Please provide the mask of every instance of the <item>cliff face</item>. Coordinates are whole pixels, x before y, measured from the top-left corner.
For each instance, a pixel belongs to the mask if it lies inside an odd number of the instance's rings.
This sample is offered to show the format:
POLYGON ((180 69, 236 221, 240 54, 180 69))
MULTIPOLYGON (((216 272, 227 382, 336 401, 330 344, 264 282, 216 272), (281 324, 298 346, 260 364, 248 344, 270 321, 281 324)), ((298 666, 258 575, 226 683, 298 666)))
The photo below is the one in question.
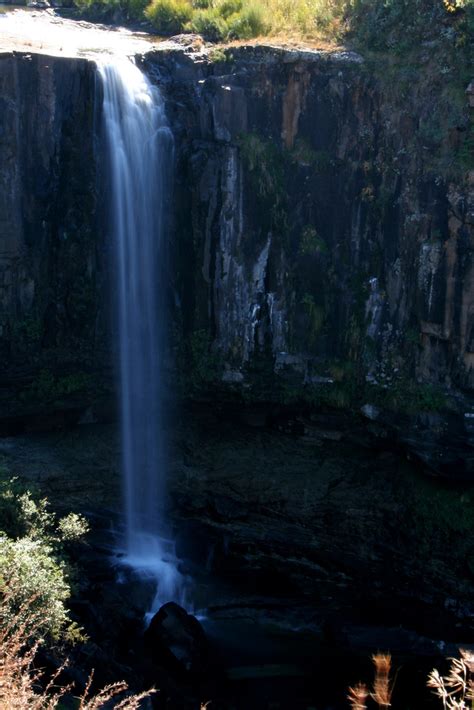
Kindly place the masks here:
MULTIPOLYGON (((473 172, 469 172, 468 107, 454 125, 435 85, 409 85, 396 92, 356 55, 245 47, 206 52, 189 46, 148 53, 143 61, 146 72, 163 88, 176 143, 170 273, 174 358, 179 384, 200 397, 219 388, 219 395, 284 404, 302 403, 363 412, 384 425, 396 411, 405 440, 413 429, 459 448, 449 462, 470 473, 469 396, 473 386, 474 302, 472 249, 474 197, 473 172), (435 132, 431 114, 440 113, 435 132)), ((107 339, 107 289, 103 275, 109 272, 97 175, 101 162, 96 147, 94 64, 83 60, 7 54, 0 58, 2 145, 0 168, 2 211, 2 346, 5 396, 11 397, 13 373, 24 398, 69 401, 71 396, 92 390, 98 371, 109 362, 103 344, 107 339)), ((432 463, 433 451, 419 454, 432 463)))
POLYGON ((192 328, 205 328, 215 349, 224 356, 223 381, 244 382, 249 368, 266 353, 277 371, 298 371, 306 385, 320 382, 342 368, 383 387, 415 377, 420 383, 470 390, 473 384, 473 272, 471 250, 474 196, 472 178, 457 156, 461 130, 454 129, 437 145, 421 130, 437 100, 408 96, 403 101, 374 78, 357 56, 293 52, 264 48, 242 48, 229 51, 227 62, 218 62, 202 73, 202 79, 177 80, 192 108, 179 141, 181 160, 178 177, 187 181, 189 220, 181 218, 178 236, 194 254, 195 270, 182 286, 181 300, 192 308, 192 328), (450 150, 453 163, 443 175, 440 168, 444 152, 450 150))
POLYGON ((251 401, 298 403, 356 411, 386 427, 435 469, 463 475, 472 473, 469 394, 473 384, 473 262, 474 192, 468 96, 460 96, 455 110, 447 97, 446 80, 436 75, 406 82, 394 73, 393 81, 352 53, 327 54, 242 46, 204 58, 198 52, 158 53, 147 58, 150 73, 157 70, 166 91, 178 149, 176 201, 175 266, 177 353, 186 343, 192 364, 191 386, 202 394, 219 381, 225 390, 251 401))
POLYGON ((97 369, 98 352, 102 348, 104 328, 100 326, 104 304, 99 295, 102 270, 107 261, 102 254, 97 206, 94 100, 95 72, 92 63, 79 59, 61 59, 38 55, 10 55, 0 56, 0 238, 1 242, 0 285, 1 322, 0 327, 0 350, 3 364, 1 376, 1 398, 2 418, 38 411, 38 402, 42 401, 44 411, 72 399, 91 384, 91 372, 97 369))
MULTIPOLYGON (((433 607, 444 625, 448 609, 472 631, 472 508, 469 491, 419 476, 416 468, 388 448, 395 440, 439 473, 473 478, 471 426, 473 325, 472 253, 474 185, 469 154, 467 105, 454 125, 438 84, 410 84, 403 95, 357 56, 250 47, 211 52, 175 45, 140 58, 146 73, 162 87, 175 140, 170 258, 170 372, 177 393, 189 399, 189 417, 173 427, 170 496, 173 519, 179 521, 179 545, 200 545, 197 533, 215 542, 216 572, 289 581, 297 590, 333 599, 370 606, 395 599, 421 619, 433 607)), ((0 356, 0 432, 55 424, 55 417, 97 416, 113 390, 109 300, 113 288, 100 139, 100 95, 93 61, 21 54, 0 54, 0 356)), ((100 430, 88 456, 67 453, 64 478, 55 488, 62 499, 80 477, 86 503, 117 506, 107 440, 100 430)), ((29 450, 11 471, 55 475, 60 465, 29 450)), ((82 453, 82 438, 72 437, 82 453)))

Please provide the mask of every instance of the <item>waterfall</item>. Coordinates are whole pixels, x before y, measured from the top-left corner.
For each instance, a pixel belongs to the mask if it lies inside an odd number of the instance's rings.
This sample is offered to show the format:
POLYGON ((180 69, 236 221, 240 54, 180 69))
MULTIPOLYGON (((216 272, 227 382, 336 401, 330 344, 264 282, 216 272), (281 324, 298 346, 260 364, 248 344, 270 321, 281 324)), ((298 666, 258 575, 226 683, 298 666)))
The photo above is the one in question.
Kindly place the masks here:
POLYGON ((103 123, 107 155, 107 182, 110 234, 115 264, 115 308, 118 338, 117 356, 120 376, 120 401, 126 562, 145 576, 156 578, 157 592, 153 611, 162 603, 173 600, 182 602, 183 579, 177 569, 172 543, 164 537, 163 501, 167 466, 166 448, 163 431, 163 362, 165 321, 166 226, 165 210, 171 184, 173 140, 166 118, 161 94, 132 61, 124 58, 111 58, 98 64, 103 90, 103 123))

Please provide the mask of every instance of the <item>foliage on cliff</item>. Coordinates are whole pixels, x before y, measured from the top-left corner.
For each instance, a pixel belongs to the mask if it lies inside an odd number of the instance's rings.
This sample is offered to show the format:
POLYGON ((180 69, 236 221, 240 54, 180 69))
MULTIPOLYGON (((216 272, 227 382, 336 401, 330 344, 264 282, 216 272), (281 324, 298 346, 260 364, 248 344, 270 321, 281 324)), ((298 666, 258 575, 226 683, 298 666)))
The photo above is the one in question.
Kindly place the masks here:
POLYGON ((66 605, 71 592, 72 567, 69 562, 67 547, 84 536, 88 528, 86 521, 79 515, 72 513, 59 519, 49 510, 47 499, 36 499, 30 491, 23 489, 16 479, 0 481, 0 516, 2 520, 0 534, 0 596, 3 600, 3 615, 8 622, 19 618, 25 625, 33 613, 37 617, 35 632, 56 641, 64 637, 72 641, 81 636, 78 627, 70 620, 66 605))

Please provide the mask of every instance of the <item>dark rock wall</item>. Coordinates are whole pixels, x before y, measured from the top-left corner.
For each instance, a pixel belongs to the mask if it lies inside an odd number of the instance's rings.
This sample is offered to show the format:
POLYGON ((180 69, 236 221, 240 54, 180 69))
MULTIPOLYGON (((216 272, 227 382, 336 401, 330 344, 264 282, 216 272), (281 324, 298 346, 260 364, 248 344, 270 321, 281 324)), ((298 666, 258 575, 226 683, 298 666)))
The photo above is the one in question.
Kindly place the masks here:
POLYGON ((39 400, 50 408, 89 389, 103 357, 105 324, 107 317, 101 292, 102 271, 107 264, 101 244, 96 169, 95 69, 89 61, 78 59, 61 59, 38 55, 5 55, 0 57, 0 345, 2 364, 0 394, 3 417, 35 409, 39 400))
POLYGON ((219 354, 220 378, 229 383, 245 383, 252 368, 265 360, 275 372, 299 373, 304 384, 321 384, 327 379, 343 379, 346 373, 385 388, 410 379, 440 387, 470 390, 473 384, 472 328, 474 322, 472 276, 473 203, 472 174, 460 162, 449 132, 436 148, 420 130, 427 113, 437 110, 436 96, 400 97, 392 87, 376 79, 356 55, 323 55, 249 47, 231 50, 226 61, 193 62, 182 54, 154 55, 152 65, 168 72, 169 109, 178 144, 177 258, 189 262, 176 270, 176 287, 186 336, 206 331, 211 351, 219 354), (450 149, 451 164, 446 167, 442 158, 450 149))
MULTIPOLYGON (((474 303, 472 251, 474 195, 462 130, 448 126, 437 143, 424 127, 438 107, 436 88, 414 83, 404 93, 352 54, 323 54, 253 47, 233 48, 226 53, 178 48, 148 54, 143 60, 147 74, 163 88, 176 143, 176 166, 173 178, 174 229, 170 231, 173 367, 186 394, 200 395, 215 388, 245 397, 286 402, 301 399, 345 409, 368 405, 371 417, 377 409, 408 412, 454 410, 470 413, 468 396, 473 387, 474 303)), ((0 58, 1 104, 0 212, 2 321, 0 337, 5 398, 10 398, 14 381, 26 402, 33 395, 49 402, 96 389, 110 358, 106 351, 110 289, 104 281, 111 270, 102 227, 105 215, 97 179, 103 162, 99 154, 95 70, 92 61, 6 54, 0 58)))

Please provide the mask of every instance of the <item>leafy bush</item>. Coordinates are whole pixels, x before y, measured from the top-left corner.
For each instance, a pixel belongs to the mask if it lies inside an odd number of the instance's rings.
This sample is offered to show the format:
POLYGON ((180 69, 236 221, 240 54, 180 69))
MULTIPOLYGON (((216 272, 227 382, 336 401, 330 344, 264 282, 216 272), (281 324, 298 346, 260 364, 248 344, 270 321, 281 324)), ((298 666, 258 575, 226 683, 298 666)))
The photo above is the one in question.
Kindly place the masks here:
POLYGON ((66 602, 71 592, 70 582, 71 568, 67 561, 66 545, 84 536, 88 529, 87 523, 82 516, 72 513, 58 520, 48 509, 47 499, 35 500, 30 491, 22 491, 17 479, 0 482, 0 517, 3 529, 0 533, 0 591, 6 616, 11 618, 20 616, 25 624, 29 615, 36 614, 40 620, 36 625, 36 631, 56 640, 64 636, 71 641, 80 637, 79 630, 69 619, 66 602))
POLYGON ((64 563, 56 561, 52 547, 43 541, 25 537, 14 541, 0 534, 0 581, 7 592, 6 614, 11 618, 18 617, 22 623, 26 623, 28 614, 37 612, 42 621, 38 629, 41 634, 47 634, 54 640, 59 639, 69 620, 65 604, 70 595, 70 589, 67 582, 64 563))
POLYGON ((149 0, 126 0, 126 5, 127 15, 132 19, 143 19, 145 10, 149 3, 149 0))
POLYGON ((344 38, 348 31, 357 44, 366 48, 404 52, 407 48, 426 39, 426 34, 441 34, 446 31, 445 23, 451 19, 457 23, 461 33, 461 25, 465 26, 465 33, 471 34, 474 26, 474 0, 364 0, 154 0, 147 6, 148 0, 74 0, 81 10, 95 18, 115 16, 117 12, 127 19, 140 19, 145 15, 159 33, 169 35, 185 31, 200 32, 208 40, 247 39, 262 35, 292 35, 338 41, 344 38))
POLYGON ((449 34, 447 22, 459 29, 464 19, 468 24, 474 12, 474 0, 386 0, 382 2, 375 0, 354 0, 346 10, 354 38, 362 45, 375 50, 389 50, 403 54, 407 49, 416 48, 420 43, 433 39, 448 38, 449 34))
POLYGON ((46 498, 37 499, 31 491, 24 489, 17 478, 8 478, 5 471, 0 471, 4 478, 0 482, 0 519, 2 523, 2 532, 12 538, 28 537, 35 540, 39 539, 55 545, 60 545, 66 540, 78 540, 88 532, 88 523, 82 516, 75 513, 70 513, 57 521, 56 515, 48 509, 49 505, 46 498))
POLYGON ((219 12, 222 17, 227 20, 230 17, 242 11, 243 5, 243 0, 222 0, 219 6, 219 12))
POLYGON ((206 40, 214 42, 225 40, 228 35, 228 26, 224 18, 220 16, 218 12, 213 9, 208 9, 206 10, 199 10, 194 13, 190 26, 192 31, 202 35, 206 40))
POLYGON ((231 17, 229 21, 229 32, 230 36, 239 39, 248 39, 268 34, 271 28, 271 23, 268 15, 263 5, 259 4, 253 4, 243 8, 242 11, 231 17))
POLYGON ((188 0, 154 0, 147 8, 145 12, 146 17, 150 20, 158 32, 167 35, 172 35, 182 32, 186 24, 193 18, 193 8, 188 0))
MULTIPOLYGON (((208 41, 222 41, 228 39, 248 39, 262 35, 287 33, 296 31, 306 35, 312 35, 320 28, 328 28, 334 20, 340 17, 343 9, 346 5, 346 0, 154 0, 145 13, 158 31, 164 34, 170 34, 184 30, 201 33, 208 41)), ((91 0, 78 0, 85 3, 91 0)))
POLYGON ((84 537, 89 528, 86 520, 80 515, 72 512, 58 520, 57 529, 60 539, 63 543, 77 541, 84 537))

